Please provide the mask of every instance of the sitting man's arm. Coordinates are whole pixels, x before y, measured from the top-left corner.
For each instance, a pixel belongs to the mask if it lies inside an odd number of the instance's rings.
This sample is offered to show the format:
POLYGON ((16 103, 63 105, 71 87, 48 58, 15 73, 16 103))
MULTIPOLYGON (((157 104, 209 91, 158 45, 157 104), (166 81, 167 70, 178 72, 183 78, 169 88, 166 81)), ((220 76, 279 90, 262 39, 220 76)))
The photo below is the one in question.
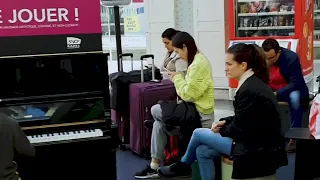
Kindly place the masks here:
POLYGON ((289 66, 288 67, 289 84, 288 84, 283 88, 282 88, 275 92, 275 93, 279 99, 286 99, 292 91, 298 90, 301 85, 301 84, 305 83, 300 62, 298 55, 296 55, 289 66))
POLYGON ((14 140, 14 147, 16 151, 19 155, 30 156, 34 156, 35 154, 35 150, 34 148, 29 141, 27 137, 20 127, 18 123, 14 121, 12 129, 13 130, 14 140))

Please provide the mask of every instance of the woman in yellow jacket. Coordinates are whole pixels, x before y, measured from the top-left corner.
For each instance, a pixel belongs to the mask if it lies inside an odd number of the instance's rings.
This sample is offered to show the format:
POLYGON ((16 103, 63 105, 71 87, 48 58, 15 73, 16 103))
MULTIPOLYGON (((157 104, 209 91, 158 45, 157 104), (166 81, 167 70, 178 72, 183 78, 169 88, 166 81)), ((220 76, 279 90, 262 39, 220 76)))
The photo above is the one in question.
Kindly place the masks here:
MULTIPOLYGON (((168 74, 174 83, 177 93, 182 100, 194 103, 201 118, 202 127, 210 128, 214 118, 214 89, 211 65, 207 58, 200 52, 199 52, 194 40, 187 32, 179 32, 173 37, 172 44, 175 51, 182 59, 188 63, 187 73, 185 75, 181 72, 169 72, 168 74)), ((165 125, 162 121, 162 109, 158 103, 151 108, 151 113, 155 121, 152 128, 151 147, 151 154, 152 160, 150 165, 140 172, 135 173, 135 177, 138 179, 154 178, 158 177, 157 170, 164 159, 164 152, 167 141, 167 136, 179 135, 179 129, 167 130, 165 125)))
MULTIPOLYGON (((185 77, 181 73, 177 72, 168 72, 171 78, 174 83, 177 93, 181 98, 181 99, 185 101, 194 103, 200 115, 202 120, 209 120, 208 115, 212 117, 214 109, 214 89, 212 72, 211 65, 209 61, 198 49, 192 36, 185 32, 181 32, 176 35, 173 41, 173 45, 175 52, 179 54, 180 57, 188 63, 188 68, 185 77)), ((211 123, 207 124, 201 124, 204 126, 211 125, 211 123)))

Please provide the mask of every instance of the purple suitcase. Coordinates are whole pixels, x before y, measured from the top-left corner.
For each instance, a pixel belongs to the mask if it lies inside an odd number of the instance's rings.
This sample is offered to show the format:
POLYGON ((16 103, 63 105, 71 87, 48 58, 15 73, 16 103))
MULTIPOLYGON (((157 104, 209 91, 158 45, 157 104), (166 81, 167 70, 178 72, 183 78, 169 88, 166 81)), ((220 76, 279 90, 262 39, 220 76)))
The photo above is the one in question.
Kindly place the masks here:
MULTIPOLYGON (((149 157, 150 152, 151 130, 144 128, 144 121, 153 119, 150 111, 152 106, 156 104, 160 100, 176 100, 177 96, 173 82, 169 80, 163 80, 159 82, 147 82, 137 83, 130 85, 130 138, 130 147, 133 152, 137 154, 145 157, 149 157)), ((152 64, 154 68, 154 55, 145 55, 141 57, 141 61, 145 58, 152 58, 152 64)), ((143 81, 143 74, 140 79, 143 81)), ((153 76, 154 79, 154 73, 153 76)))

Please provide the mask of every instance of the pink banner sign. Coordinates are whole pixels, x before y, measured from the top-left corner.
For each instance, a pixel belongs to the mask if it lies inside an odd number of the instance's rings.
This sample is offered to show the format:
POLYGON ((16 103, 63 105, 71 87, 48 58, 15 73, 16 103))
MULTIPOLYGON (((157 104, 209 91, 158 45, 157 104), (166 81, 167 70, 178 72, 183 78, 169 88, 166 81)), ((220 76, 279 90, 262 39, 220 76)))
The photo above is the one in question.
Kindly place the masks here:
POLYGON ((44 35, 71 34, 88 34, 101 33, 100 4, 100 0, 0 0, 0 36, 21 36, 44 35))

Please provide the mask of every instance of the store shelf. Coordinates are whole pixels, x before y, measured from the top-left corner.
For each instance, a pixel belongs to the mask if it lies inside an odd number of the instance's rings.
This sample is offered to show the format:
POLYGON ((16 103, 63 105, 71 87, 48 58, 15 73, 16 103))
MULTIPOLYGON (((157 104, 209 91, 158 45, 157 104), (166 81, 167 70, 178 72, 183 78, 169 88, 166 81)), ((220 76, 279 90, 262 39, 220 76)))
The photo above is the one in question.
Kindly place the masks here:
POLYGON ((235 0, 235 9, 234 7, 235 15, 236 37, 252 37, 275 36, 290 36, 294 35, 295 29, 295 4, 293 0, 286 1, 280 0, 263 0, 259 1, 253 0, 235 0))
POLYGON ((315 47, 319 48, 320 46, 320 40, 314 40, 314 47, 315 47))
POLYGON ((251 30, 283 30, 294 29, 294 26, 271 26, 267 27, 240 27, 237 29, 241 31, 246 30, 244 31, 251 30))
POLYGON ((272 16, 287 15, 294 15, 295 12, 293 11, 285 11, 281 12, 267 12, 251 13, 238 13, 239 18, 240 17, 255 16, 272 16))
POLYGON ((255 0, 238 0, 239 4, 241 2, 255 2, 255 0))
MULTIPOLYGON (((320 11, 319 6, 320 4, 319 0, 317 0, 315 1, 314 18, 314 34, 313 32, 314 36, 314 46, 318 52, 320 45, 320 20, 319 22, 320 18, 320 11)), ((315 56, 320 56, 317 54, 315 54, 315 56)))
POLYGON ((315 52, 314 50, 315 57, 320 58, 318 53, 317 52, 319 51, 320 43, 320 2, 319 0, 315 0, 314 3, 315 3, 314 6, 314 34, 313 32, 314 36, 314 42, 315 52))

